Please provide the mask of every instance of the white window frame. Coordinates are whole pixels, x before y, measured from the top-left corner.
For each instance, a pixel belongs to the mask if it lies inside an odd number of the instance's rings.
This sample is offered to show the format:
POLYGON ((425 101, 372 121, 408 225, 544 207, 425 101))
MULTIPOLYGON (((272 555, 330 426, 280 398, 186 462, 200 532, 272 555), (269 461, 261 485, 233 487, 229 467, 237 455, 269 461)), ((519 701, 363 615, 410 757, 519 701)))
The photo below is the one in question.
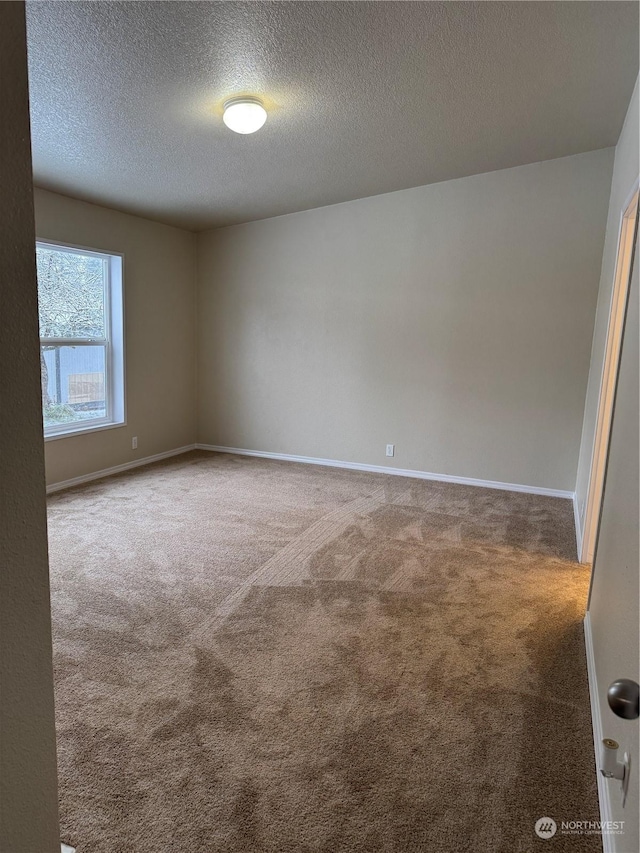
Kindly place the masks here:
POLYGON ((126 426, 125 362, 124 343, 124 308, 123 279, 124 255, 116 252, 108 252, 52 240, 37 239, 36 247, 99 258, 105 263, 105 336, 101 338, 40 338, 40 346, 105 346, 105 394, 106 416, 76 423, 66 423, 44 427, 44 439, 48 441, 96 431, 126 426))

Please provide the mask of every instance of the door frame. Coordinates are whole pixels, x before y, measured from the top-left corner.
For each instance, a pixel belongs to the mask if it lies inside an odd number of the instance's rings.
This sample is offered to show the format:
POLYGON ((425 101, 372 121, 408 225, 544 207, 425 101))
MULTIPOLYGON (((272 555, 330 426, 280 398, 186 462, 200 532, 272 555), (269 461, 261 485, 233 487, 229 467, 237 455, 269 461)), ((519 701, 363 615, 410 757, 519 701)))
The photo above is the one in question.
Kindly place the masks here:
POLYGON ((614 280, 609 309, 605 353, 600 383, 595 431, 592 451, 581 547, 579 557, 580 562, 593 564, 597 543, 597 536, 601 512, 605 477, 623 334, 628 302, 630 279, 633 265, 638 228, 640 185, 640 176, 635 182, 622 208, 617 240, 614 280))

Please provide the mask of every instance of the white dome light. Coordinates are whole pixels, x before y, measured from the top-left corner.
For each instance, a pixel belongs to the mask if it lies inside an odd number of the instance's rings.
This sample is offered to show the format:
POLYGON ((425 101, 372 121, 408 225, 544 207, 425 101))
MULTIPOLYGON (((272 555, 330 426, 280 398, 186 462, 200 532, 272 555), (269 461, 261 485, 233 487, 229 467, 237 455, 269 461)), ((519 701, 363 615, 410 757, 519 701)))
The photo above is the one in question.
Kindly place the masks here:
POLYGON ((267 118, 267 113, 263 105, 257 98, 239 97, 227 101, 224 106, 223 120, 226 126, 235 132, 242 134, 250 134, 260 129, 264 124, 267 118))

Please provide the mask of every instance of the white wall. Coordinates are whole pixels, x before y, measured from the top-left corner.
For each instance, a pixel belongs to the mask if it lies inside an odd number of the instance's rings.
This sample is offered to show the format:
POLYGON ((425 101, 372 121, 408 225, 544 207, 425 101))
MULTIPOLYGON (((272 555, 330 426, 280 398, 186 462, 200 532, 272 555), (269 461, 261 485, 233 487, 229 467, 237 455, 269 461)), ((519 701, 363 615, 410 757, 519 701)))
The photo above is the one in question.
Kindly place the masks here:
POLYGON ((47 441, 46 446, 47 483, 51 484, 191 444, 195 439, 195 235, 189 232, 42 190, 35 189, 36 234, 38 238, 69 243, 95 249, 124 253, 126 426, 47 441), (138 436, 138 450, 131 450, 132 436, 138 436))
POLYGON ((198 235, 199 396, 198 439, 203 443, 376 464, 564 490, 574 490, 613 158, 610 149, 422 187, 224 229, 198 235), (391 462, 384 455, 385 443, 396 443, 396 456, 391 462))
MULTIPOLYGON (((638 643, 639 608, 639 518, 640 435, 639 422, 639 345, 640 333, 639 312, 639 259, 637 246, 631 281, 615 404, 600 526, 594 565, 589 609, 602 735, 618 740, 622 752, 627 751, 632 755, 633 765, 630 791, 626 809, 622 808, 618 782, 607 782, 613 820, 625 820, 625 835, 616 839, 615 850, 621 853, 636 853, 640 849, 639 824, 639 722, 618 719, 609 709, 606 696, 608 685, 617 678, 628 677, 640 682, 640 669, 638 643)), ((605 307, 609 303, 619 222, 619 215, 627 189, 631 187, 639 169, 638 87, 637 85, 616 153, 599 308, 598 320, 606 327, 605 307)), ((605 328, 597 328, 594 340, 594 357, 603 359, 605 328)), ((592 359, 592 374, 601 375, 602 363, 592 359)))
POLYGON ((576 486, 576 495, 581 526, 584 530, 585 512, 596 427, 600 386, 604 361, 610 309, 618 247, 619 232, 622 213, 640 171, 639 156, 638 126, 640 120, 638 83, 637 81, 621 135, 615 151, 615 160, 610 194, 606 234, 603 253, 596 315, 591 352, 589 376, 585 407, 576 486))
POLYGON ((0 432, 0 744, 2 771, 0 778, 0 852, 5 853, 52 853, 59 850, 54 708, 41 403, 32 192, 24 3, 0 3, 0 182, 3 202, 0 208, 0 314, 3 324, 0 346, 1 403, 0 432))

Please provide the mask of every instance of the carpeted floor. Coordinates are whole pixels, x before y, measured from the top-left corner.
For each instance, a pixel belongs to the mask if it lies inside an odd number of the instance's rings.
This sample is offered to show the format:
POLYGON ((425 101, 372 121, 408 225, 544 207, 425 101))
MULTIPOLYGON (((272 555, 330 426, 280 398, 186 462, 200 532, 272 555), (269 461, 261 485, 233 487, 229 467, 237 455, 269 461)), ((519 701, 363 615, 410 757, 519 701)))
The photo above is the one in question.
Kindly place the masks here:
POLYGON ((62 836, 82 853, 375 853, 507 853, 601 849, 598 838, 560 835, 546 842, 533 833, 537 817, 584 821, 598 817, 582 623, 589 573, 577 563, 570 501, 386 476, 217 454, 193 453, 50 497, 49 510, 62 836))

